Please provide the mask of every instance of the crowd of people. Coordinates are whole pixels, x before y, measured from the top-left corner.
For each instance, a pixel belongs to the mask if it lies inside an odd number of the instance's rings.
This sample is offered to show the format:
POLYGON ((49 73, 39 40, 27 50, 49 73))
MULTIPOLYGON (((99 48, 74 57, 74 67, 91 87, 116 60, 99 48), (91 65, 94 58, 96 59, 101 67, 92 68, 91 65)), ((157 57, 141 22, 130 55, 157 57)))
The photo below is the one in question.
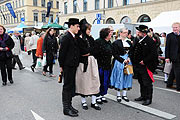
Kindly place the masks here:
MULTIPOLYGON (((117 102, 125 101, 130 102, 127 93, 132 87, 133 77, 138 79, 140 86, 140 96, 134 100, 137 101, 142 101, 142 105, 149 105, 152 103, 153 93, 153 84, 154 80, 153 76, 158 64, 158 56, 163 53, 160 47, 161 43, 159 37, 163 37, 166 39, 165 60, 166 61, 164 70, 165 76, 165 82, 167 82, 167 88, 173 88, 173 80, 176 79, 176 90, 180 92, 180 41, 180 23, 175 22, 172 26, 173 32, 166 36, 166 33, 158 34, 153 32, 153 29, 143 25, 136 26, 136 35, 135 37, 131 35, 131 31, 126 28, 121 28, 117 31, 116 40, 111 42, 114 30, 111 26, 101 29, 99 34, 99 38, 95 40, 91 35, 91 25, 84 19, 80 20, 76 18, 70 18, 67 23, 69 28, 57 41, 54 28, 50 28, 45 32, 41 32, 39 37, 33 30, 30 37, 30 33, 26 33, 24 43, 28 55, 32 54, 33 64, 30 66, 33 73, 37 65, 37 59, 45 59, 46 63, 43 67, 42 73, 45 77, 48 71, 50 77, 56 77, 53 73, 53 63, 59 48, 59 55, 58 59, 60 67, 60 71, 63 75, 64 81, 62 93, 63 114, 73 117, 78 117, 78 111, 72 105, 72 98, 77 95, 81 95, 81 102, 83 110, 88 110, 88 106, 86 98, 90 96, 91 98, 91 107, 97 110, 101 110, 99 104, 108 103, 106 96, 109 87, 117 91, 117 102)), ((6 34, 6 29, 0 24, 0 64, 2 80, 4 87, 7 83, 7 77, 12 85, 14 82, 12 76, 12 69, 15 69, 16 62, 21 70, 25 68, 19 58, 21 50, 20 39, 18 31, 15 31, 12 37, 6 34)))

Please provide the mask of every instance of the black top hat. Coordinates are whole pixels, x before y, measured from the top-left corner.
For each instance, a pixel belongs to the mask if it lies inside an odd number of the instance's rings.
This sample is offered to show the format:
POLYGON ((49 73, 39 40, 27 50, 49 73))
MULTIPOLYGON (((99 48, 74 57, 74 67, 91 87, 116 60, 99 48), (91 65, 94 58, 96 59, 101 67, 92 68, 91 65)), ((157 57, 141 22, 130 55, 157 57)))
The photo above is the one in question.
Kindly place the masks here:
POLYGON ((69 25, 80 24, 79 19, 75 18, 69 18, 69 21, 67 22, 64 22, 69 25))
POLYGON ((138 25, 140 26, 135 28, 141 32, 146 33, 148 33, 148 27, 144 25, 138 25))

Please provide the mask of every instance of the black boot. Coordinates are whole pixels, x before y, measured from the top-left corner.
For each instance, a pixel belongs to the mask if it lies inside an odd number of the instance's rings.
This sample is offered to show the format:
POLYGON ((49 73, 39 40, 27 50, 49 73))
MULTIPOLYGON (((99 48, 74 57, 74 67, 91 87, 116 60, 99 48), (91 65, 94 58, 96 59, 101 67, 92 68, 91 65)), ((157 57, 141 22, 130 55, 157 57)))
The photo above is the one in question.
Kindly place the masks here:
POLYGON ((72 104, 70 104, 70 108, 74 113, 78 113, 79 111, 72 106, 72 104))
POLYGON ((146 100, 142 97, 139 97, 134 100, 136 101, 141 101, 146 100))
POLYGON ((144 104, 143 102, 142 105, 145 105, 146 106, 151 104, 152 102, 152 100, 149 99, 145 100, 144 104))

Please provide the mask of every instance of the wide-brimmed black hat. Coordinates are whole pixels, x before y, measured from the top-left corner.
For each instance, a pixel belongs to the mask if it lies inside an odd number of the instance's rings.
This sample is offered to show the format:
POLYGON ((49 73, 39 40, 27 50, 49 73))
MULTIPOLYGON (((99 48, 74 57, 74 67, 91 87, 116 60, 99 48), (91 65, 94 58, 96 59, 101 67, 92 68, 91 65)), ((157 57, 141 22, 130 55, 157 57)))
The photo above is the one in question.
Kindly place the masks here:
POLYGON ((80 22, 80 26, 87 24, 89 24, 86 19, 87 18, 82 19, 80 22))
POLYGON ((80 24, 79 19, 75 18, 69 18, 68 22, 64 22, 69 25, 76 24, 80 24))
POLYGON ((146 33, 148 33, 148 27, 145 25, 138 25, 140 26, 135 28, 141 32, 146 33))

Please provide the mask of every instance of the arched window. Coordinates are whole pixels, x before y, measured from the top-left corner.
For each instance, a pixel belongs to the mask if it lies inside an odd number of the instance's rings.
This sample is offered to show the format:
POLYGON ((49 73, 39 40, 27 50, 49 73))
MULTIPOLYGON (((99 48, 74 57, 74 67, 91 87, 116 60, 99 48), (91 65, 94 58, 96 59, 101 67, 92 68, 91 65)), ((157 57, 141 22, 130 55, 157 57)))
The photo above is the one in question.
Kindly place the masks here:
POLYGON ((148 15, 144 14, 142 15, 138 18, 137 22, 150 22, 151 20, 151 19, 148 15))
POLYGON ((106 24, 115 24, 115 20, 112 18, 108 18, 106 22, 106 24))
POLYGON ((131 23, 131 19, 127 16, 125 16, 121 19, 120 23, 123 24, 127 23, 131 23))

